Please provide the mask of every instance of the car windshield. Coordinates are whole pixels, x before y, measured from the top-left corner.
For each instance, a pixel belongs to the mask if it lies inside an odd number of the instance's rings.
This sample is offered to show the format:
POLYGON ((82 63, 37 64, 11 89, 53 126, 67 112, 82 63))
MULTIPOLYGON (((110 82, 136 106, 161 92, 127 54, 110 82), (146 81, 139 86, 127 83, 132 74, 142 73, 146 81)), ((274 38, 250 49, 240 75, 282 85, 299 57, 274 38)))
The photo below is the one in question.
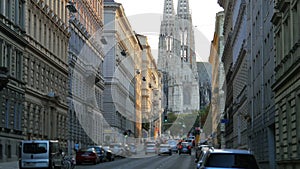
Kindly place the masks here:
POLYGON ((24 153, 37 154, 46 153, 47 151, 47 144, 45 143, 24 143, 23 146, 23 151, 24 153))
POLYGON ((218 154, 210 154, 205 165, 205 167, 213 167, 232 168, 242 168, 249 169, 247 168, 255 169, 259 169, 256 163, 256 161, 253 155, 245 154, 235 154, 222 153, 218 154))

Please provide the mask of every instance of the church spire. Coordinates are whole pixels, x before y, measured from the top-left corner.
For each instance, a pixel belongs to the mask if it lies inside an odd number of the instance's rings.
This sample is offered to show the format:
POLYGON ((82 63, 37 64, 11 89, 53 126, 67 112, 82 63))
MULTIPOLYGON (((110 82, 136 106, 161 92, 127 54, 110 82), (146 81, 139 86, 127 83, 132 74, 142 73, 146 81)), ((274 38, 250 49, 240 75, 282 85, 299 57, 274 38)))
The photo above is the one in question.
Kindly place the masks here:
POLYGON ((173 2, 173 0, 165 0, 164 5, 164 14, 163 12, 164 20, 165 20, 169 19, 174 18, 175 14, 173 2))
POLYGON ((187 19, 191 17, 190 15, 189 0, 178 0, 177 11, 177 16, 180 18, 187 19))

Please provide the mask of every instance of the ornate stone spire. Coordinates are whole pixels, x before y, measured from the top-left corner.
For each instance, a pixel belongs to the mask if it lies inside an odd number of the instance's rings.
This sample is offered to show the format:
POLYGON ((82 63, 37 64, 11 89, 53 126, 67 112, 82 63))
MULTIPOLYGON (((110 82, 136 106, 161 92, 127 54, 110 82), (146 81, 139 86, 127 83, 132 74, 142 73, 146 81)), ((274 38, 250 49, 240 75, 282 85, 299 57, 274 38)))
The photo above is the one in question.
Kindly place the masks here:
POLYGON ((177 16, 180 18, 186 18, 184 19, 190 18, 190 11, 189 4, 189 0, 178 0, 177 11, 177 16))
POLYGON ((172 18, 174 18, 175 14, 174 6, 173 1, 174 0, 165 0, 164 7, 164 14, 163 12, 164 20, 166 20, 172 18))

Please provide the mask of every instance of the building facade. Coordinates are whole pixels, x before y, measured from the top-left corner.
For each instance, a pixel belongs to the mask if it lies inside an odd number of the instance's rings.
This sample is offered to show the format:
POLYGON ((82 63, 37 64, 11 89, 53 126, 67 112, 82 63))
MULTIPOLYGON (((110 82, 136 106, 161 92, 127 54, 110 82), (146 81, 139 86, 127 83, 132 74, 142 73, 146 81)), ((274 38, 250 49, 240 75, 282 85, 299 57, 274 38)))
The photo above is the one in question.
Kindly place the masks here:
POLYGON ((103 134, 103 127, 105 122, 102 114, 103 112, 103 100, 104 82, 103 71, 104 53, 102 47, 102 43, 106 40, 102 38, 103 27, 104 23, 103 1, 99 0, 90 1, 84 0, 73 2, 71 1, 67 4, 70 33, 68 56, 69 72, 68 114, 69 116, 68 126, 69 130, 68 141, 68 150, 70 154, 74 148, 76 149, 90 145, 103 143, 104 139, 103 134))
POLYGON ((230 1, 222 0, 218 0, 219 6, 223 7, 225 15, 224 18, 223 34, 224 38, 224 51, 222 56, 221 56, 223 64, 224 64, 225 78, 225 82, 223 86, 223 88, 225 91, 225 100, 224 117, 222 118, 226 119, 227 123, 225 123, 225 133, 224 131, 225 143, 226 147, 233 147, 232 143, 228 143, 228 138, 231 138, 233 133, 233 126, 232 119, 230 123, 229 124, 229 120, 233 118, 232 113, 227 113, 233 111, 232 108, 233 95, 232 78, 232 45, 231 47, 232 27, 232 2, 230 1))
POLYGON ((300 34, 299 30, 300 10, 300 2, 296 0, 287 1, 283 0, 275 0, 275 12, 272 18, 272 22, 274 26, 275 48, 276 48, 275 57, 275 82, 271 88, 274 92, 275 104, 275 130, 276 152, 275 150, 276 158, 277 168, 300 168, 300 148, 299 144, 300 136, 300 109, 299 104, 300 100, 299 89, 300 84, 299 77, 299 70, 300 66, 299 62, 300 52, 300 34))
POLYGON ((161 23, 159 40, 158 57, 158 69, 166 74, 164 82, 168 84, 163 86, 168 87, 167 91, 167 101, 168 101, 164 107, 166 107, 166 112, 173 112, 178 114, 185 113, 191 113, 199 110, 199 88, 197 78, 197 70, 195 50, 193 26, 192 24, 192 20, 189 8, 189 0, 179 0, 177 7, 177 14, 175 14, 173 0, 164 0, 164 6, 163 19, 161 23))
POLYGON ((25 100, 24 107, 24 121, 23 125, 24 139, 52 139, 59 140, 64 148, 67 144, 68 130, 67 122, 68 116, 68 106, 67 102, 68 88, 68 57, 67 52, 69 35, 67 23, 67 18, 66 1, 26 1, 26 30, 25 37, 28 42, 27 53, 24 57, 23 77, 26 84, 25 100))
POLYGON ((142 53, 142 69, 141 73, 142 83, 141 89, 142 103, 141 107, 142 115, 143 129, 147 131, 148 134, 146 138, 152 138, 156 139, 161 133, 161 121, 162 115, 161 117, 162 112, 161 105, 161 75, 157 68, 156 62, 152 54, 151 49, 146 36, 141 35, 137 35, 143 50, 142 53))
POLYGON ((222 144, 223 148, 225 144, 224 142, 223 133, 221 133, 221 125, 223 125, 222 127, 222 132, 226 131, 224 130, 223 130, 225 127, 224 123, 221 123, 221 119, 223 119, 223 115, 225 102, 225 97, 223 87, 225 76, 224 67, 222 62, 221 59, 223 53, 224 45, 223 33, 224 17, 224 12, 220 12, 216 14, 215 29, 214 37, 211 46, 209 61, 211 63, 212 67, 212 98, 210 104, 211 102, 212 122, 212 127, 213 143, 214 147, 221 147, 222 144))
POLYGON ((122 143, 130 140, 125 140, 123 133, 129 131, 134 135, 136 122, 136 113, 135 109, 136 105, 135 100, 135 78, 136 74, 135 65, 135 58, 140 57, 142 49, 136 36, 132 29, 123 9, 122 4, 109 0, 104 1, 104 11, 105 15, 104 34, 105 39, 107 39, 107 43, 104 47, 105 56, 104 63, 104 72, 105 86, 103 104, 104 114, 103 112, 104 117, 108 124, 105 128, 111 132, 106 134, 111 142, 120 142, 122 143))
POLYGON ((212 65, 208 62, 197 62, 197 66, 198 78, 197 78, 199 86, 199 106, 200 110, 204 109, 206 107, 210 104, 212 96, 212 65))
POLYGON ((25 82, 23 76, 24 58, 27 54, 26 47, 28 43, 24 37, 26 29, 25 16, 25 2, 21 1, 0 1, 0 67, 1 71, 0 76, 1 76, 0 81, 1 85, 0 92, 0 113, 1 111, 0 120, 1 118, 0 127, 0 162, 10 161, 14 161, 18 159, 18 155, 17 151, 19 146, 19 141, 24 139, 24 129, 23 131, 24 124, 23 117, 25 110, 24 111, 25 91, 25 82))
POLYGON ((262 168, 275 169, 275 109, 274 94, 271 87, 275 80, 275 76, 274 71, 275 63, 274 32, 273 26, 271 20, 273 14, 274 6, 273 1, 263 0, 258 2, 248 1, 246 9, 247 9, 248 26, 247 41, 248 75, 248 104, 249 112, 245 117, 248 124, 248 146, 254 153, 258 162, 262 168))

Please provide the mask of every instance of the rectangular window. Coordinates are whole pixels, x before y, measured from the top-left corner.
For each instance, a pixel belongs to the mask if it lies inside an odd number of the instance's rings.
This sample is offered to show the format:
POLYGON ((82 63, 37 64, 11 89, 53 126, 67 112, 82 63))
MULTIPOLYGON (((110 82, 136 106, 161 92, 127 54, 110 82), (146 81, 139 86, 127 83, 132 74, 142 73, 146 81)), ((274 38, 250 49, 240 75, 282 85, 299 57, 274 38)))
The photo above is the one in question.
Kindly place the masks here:
POLYGON ((62 39, 60 45, 61 43, 61 52, 60 50, 61 53, 60 54, 62 59, 64 60, 65 59, 64 54, 64 44, 62 39))
POLYGON ((28 33, 30 36, 31 32, 31 12, 32 11, 28 10, 28 33))
POLYGON ((37 17, 38 16, 34 15, 33 25, 34 23, 33 27, 34 25, 34 33, 33 31, 34 35, 34 37, 37 41, 37 17))
POLYGON ((18 107, 18 120, 17 129, 20 130, 21 130, 22 119, 22 115, 23 105, 20 103, 18 107))
POLYGON ((40 18, 39 23, 38 27, 39 25, 39 42, 42 43, 42 22, 40 18))
MULTIPOLYGON (((3 53, 4 53, 3 48, 3 41, 4 40, 0 39, 0 66, 3 66, 3 62, 2 61, 4 57, 2 56, 4 56, 3 53)), ((0 1, 0 3, 1 3, 1 2, 0 1)))
POLYGON ((10 0, 6 0, 5 12, 5 16, 9 19, 12 19, 10 18, 10 14, 11 10, 10 12, 11 8, 11 4, 10 0))
POLYGON ((11 45, 7 44, 5 46, 5 50, 3 62, 4 66, 10 68, 10 64, 11 52, 11 45))
POLYGON ((64 12, 64 1, 61 1, 61 12, 60 17, 62 20, 62 22, 66 22, 65 21, 64 15, 65 17, 64 12))
POLYGON ((5 1, 0 1, 0 14, 3 14, 3 2, 5 1))
POLYGON ((17 131, 18 123, 18 113, 19 115, 18 108, 18 103, 15 103, 14 108, 14 124, 13 122, 14 126, 14 130, 15 128, 17 131))
POLYGON ((10 103, 8 99, 6 99, 5 106, 6 104, 5 111, 5 127, 8 128, 9 128, 9 123, 10 109, 10 103))
POLYGON ((60 55, 60 51, 61 47, 59 41, 60 43, 59 38, 59 36, 57 36, 57 55, 60 59, 61 58, 60 55))
POLYGON ((293 37, 292 35, 293 39, 293 45, 295 45, 298 41, 300 37, 299 33, 300 35, 299 24, 299 18, 300 20, 299 16, 298 18, 300 11, 300 9, 296 9, 294 10, 293 11, 293 17, 292 15, 293 19, 293 24, 294 22, 293 27, 293 37), (298 15, 297 17, 297 13, 298 15), (297 22, 298 24, 296 24, 297 22))
POLYGON ((19 0, 18 8, 19 10, 18 17, 18 21, 20 22, 18 22, 20 27, 23 29, 24 28, 23 21, 23 12, 24 4, 22 0, 19 0))
POLYGON ((48 37, 49 35, 48 40, 49 41, 48 44, 49 46, 48 47, 51 52, 51 29, 49 27, 48 33, 48 37))
POLYGON ((43 36, 44 42, 44 47, 46 47, 47 39, 47 28, 45 23, 43 28, 44 32, 43 36))
POLYGON ((51 52, 56 53, 56 44, 55 40, 56 40, 55 36, 55 32, 53 32, 53 38, 52 36, 53 40, 53 46, 52 44, 53 48, 53 51, 51 52))

